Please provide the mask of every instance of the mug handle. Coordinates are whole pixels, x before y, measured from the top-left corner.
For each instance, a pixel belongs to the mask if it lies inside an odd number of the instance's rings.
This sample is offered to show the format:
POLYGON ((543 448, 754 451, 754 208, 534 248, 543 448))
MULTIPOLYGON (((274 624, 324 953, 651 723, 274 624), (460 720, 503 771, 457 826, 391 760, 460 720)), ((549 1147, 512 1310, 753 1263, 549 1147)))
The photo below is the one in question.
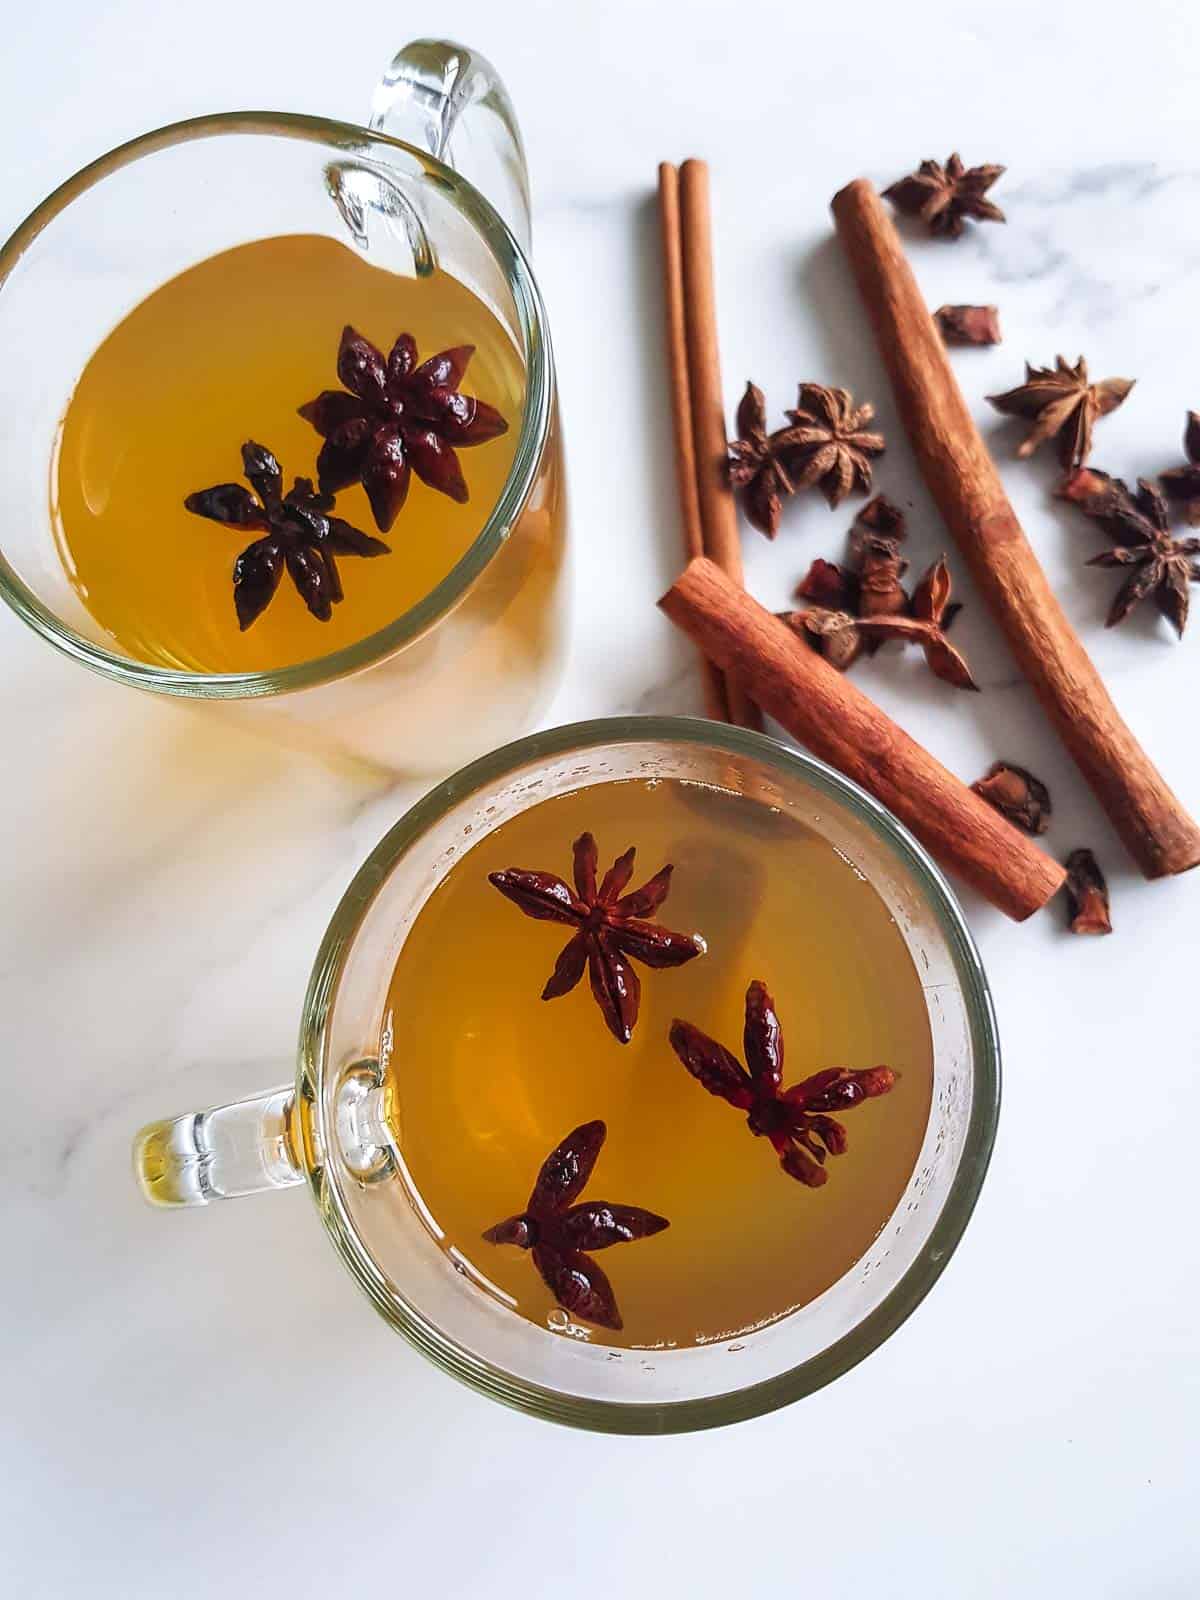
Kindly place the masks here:
POLYGON ((512 102, 497 71, 483 55, 451 41, 421 38, 405 46, 393 59, 376 88, 371 105, 370 127, 424 150, 456 171, 489 200, 528 254, 531 236, 529 182, 523 144, 512 102))
POLYGON ((145 1200, 160 1207, 202 1206, 217 1200, 296 1185, 305 1178, 298 1156, 294 1089, 288 1086, 240 1101, 145 1125, 135 1137, 133 1153, 135 1176, 145 1200))

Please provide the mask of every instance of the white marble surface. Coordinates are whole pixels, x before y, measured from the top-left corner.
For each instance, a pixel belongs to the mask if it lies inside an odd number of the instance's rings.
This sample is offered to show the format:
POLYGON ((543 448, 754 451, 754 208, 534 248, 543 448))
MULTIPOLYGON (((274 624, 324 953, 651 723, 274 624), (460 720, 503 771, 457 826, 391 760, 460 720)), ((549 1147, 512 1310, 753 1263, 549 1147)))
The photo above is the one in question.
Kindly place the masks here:
MULTIPOLYGON (((283 1081, 310 957, 342 887, 412 791, 371 787, 192 722, 87 677, 0 615, 0 704, 8 760, 0 793, 5 859, 0 953, 5 1089, 0 1148, 5 1289, 0 1317, 0 1593, 25 1597, 405 1594, 770 1595, 1186 1597, 1200 1592, 1194 1494, 1197 1470, 1195 1143, 1200 1059, 1193 1008, 1199 879, 1142 884, 1051 736, 967 585, 960 634, 987 692, 957 698, 904 660, 861 669, 858 680, 967 779, 1000 752, 1033 766, 1055 791, 1054 850, 1091 842, 1110 873, 1117 935, 1071 941, 1052 912, 1021 928, 966 898, 994 986, 1007 1058, 1006 1098, 995 1161, 975 1218, 949 1270, 917 1314, 868 1362, 797 1409, 717 1434, 652 1441, 575 1436, 502 1411, 436 1374, 376 1319, 329 1251, 303 1191, 172 1217, 144 1209, 127 1172, 129 1135, 144 1118, 283 1081)), ((713 163, 722 341, 730 401, 751 374, 781 407, 799 376, 844 383, 876 401, 893 446, 879 483, 912 506, 915 555, 929 559, 947 542, 920 488, 826 221, 827 197, 860 170, 885 181, 925 154, 1006 161, 1009 225, 912 252, 930 300, 998 301, 1007 343, 956 358, 971 397, 1017 380, 1022 360, 1084 350, 1097 370, 1140 379, 1124 411, 1101 426, 1096 463, 1127 475, 1173 463, 1186 407, 1200 405, 1197 17, 1177 0, 960 7, 932 0, 816 8, 762 0, 418 5, 208 0, 201 14, 141 0, 11 7, 0 64, 0 228, 90 156, 145 127, 204 110, 262 104, 359 116, 376 73, 404 37, 437 31, 475 42, 505 71, 524 122, 536 193, 535 255, 557 342, 576 516, 577 625, 569 673, 551 718, 695 705, 691 656, 651 605, 679 560, 664 415, 651 187, 657 159, 703 153, 713 163)), ((1081 567, 1094 539, 1048 500, 1049 463, 1005 467, 1026 526, 1131 723, 1194 810, 1200 810, 1200 623, 1182 645, 1151 622, 1106 635, 1100 625, 1112 579, 1081 567)), ((748 534, 748 576, 762 599, 779 604, 813 555, 834 556, 850 518, 812 502, 793 511, 775 548, 748 534)), ((1006 458, 1012 434, 988 416, 1006 458)))

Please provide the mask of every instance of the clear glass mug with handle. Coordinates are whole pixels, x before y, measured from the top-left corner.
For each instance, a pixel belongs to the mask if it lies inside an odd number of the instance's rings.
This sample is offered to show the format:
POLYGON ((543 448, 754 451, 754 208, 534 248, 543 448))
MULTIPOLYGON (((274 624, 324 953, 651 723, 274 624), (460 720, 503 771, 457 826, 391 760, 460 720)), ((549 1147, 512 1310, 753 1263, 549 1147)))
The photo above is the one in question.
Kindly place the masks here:
POLYGON ((33 630, 63 653, 111 681, 220 710, 258 732, 320 752, 349 754, 396 770, 442 774, 523 731, 539 717, 558 681, 566 619, 564 571, 566 500, 551 348, 542 302, 527 259, 530 229, 527 178, 520 135, 508 96, 489 62, 458 45, 426 39, 400 51, 375 92, 370 130, 315 117, 253 112, 202 117, 147 134, 91 163, 38 206, 0 250, 0 479, 6 518, 0 537, 0 595, 33 630), (460 560, 418 604, 350 647, 275 671, 216 674, 175 670, 124 654, 84 606, 65 569, 52 517, 52 475, 58 430, 75 381, 100 341, 141 300, 180 271, 238 243, 288 232, 332 236, 403 279, 440 265, 485 302, 505 327, 523 360, 527 383, 516 451, 503 491, 460 560))
POLYGON ((150 1124, 135 1139, 135 1171, 146 1199, 167 1208, 306 1183, 343 1263, 388 1323, 443 1369, 493 1398, 540 1416, 583 1428, 630 1433, 683 1431, 744 1419, 801 1398, 862 1360, 904 1320, 935 1282, 967 1224, 987 1166, 996 1128, 999 1087, 998 1043, 986 981, 962 914, 935 864, 888 811, 835 771, 756 732, 683 718, 620 718, 538 733, 484 758, 434 789, 394 826, 356 875, 335 914, 317 956, 302 1011, 295 1082, 245 1101, 150 1124), (424 903, 464 852, 511 817, 559 792, 645 776, 710 784, 783 809, 830 841, 871 883, 895 917, 923 983, 934 1054, 932 1106, 918 1160, 904 1195, 868 1253, 822 1296, 778 1322, 739 1337, 733 1346, 613 1351, 558 1312, 541 1328, 498 1303, 438 1242, 404 1182, 384 1109, 385 1001, 396 958, 424 903))

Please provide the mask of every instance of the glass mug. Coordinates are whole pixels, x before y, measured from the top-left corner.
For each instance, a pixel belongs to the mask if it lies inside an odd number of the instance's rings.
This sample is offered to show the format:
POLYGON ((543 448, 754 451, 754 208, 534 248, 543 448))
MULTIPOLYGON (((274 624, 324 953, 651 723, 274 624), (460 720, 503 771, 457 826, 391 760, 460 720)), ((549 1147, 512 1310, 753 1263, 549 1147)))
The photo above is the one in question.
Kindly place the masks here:
POLYGON ((316 959, 303 1008, 295 1083, 245 1101, 148 1125, 134 1141, 135 1172, 146 1198, 159 1206, 188 1206, 306 1182, 337 1252, 384 1319, 441 1368, 482 1392, 532 1414, 580 1427, 624 1433, 659 1433, 713 1426, 754 1416, 806 1395, 849 1369, 891 1334, 922 1299, 942 1271, 969 1219, 991 1154, 998 1109, 1000 1055, 988 988, 970 933, 948 886, 924 850, 878 802, 830 768, 757 733, 688 718, 614 718, 537 733, 482 759, 434 789, 394 826, 358 872, 332 919, 316 959), (868 1253, 822 1296, 774 1324, 739 1337, 736 1345, 655 1350, 651 1360, 568 1336, 573 1325, 537 1327, 471 1284, 467 1263, 454 1264, 422 1220, 401 1177, 383 1109, 381 1021, 394 962, 422 906, 464 851, 513 816, 555 794, 621 778, 678 778, 740 792, 782 809, 822 835, 862 872, 889 906, 925 987, 934 1056, 932 1111, 907 1190, 868 1253))
POLYGON ((201 117, 147 134, 95 161, 49 196, 0 248, 0 414, 9 420, 0 440, 0 499, 8 512, 0 542, 0 594, 42 638, 111 681, 210 706, 286 743, 357 756, 394 769, 442 774, 527 729, 543 711, 558 678, 565 628, 564 563, 566 504, 552 357, 544 310, 528 261, 528 185, 520 134, 506 92, 487 61, 446 41, 417 41, 398 54, 375 93, 371 130, 314 117, 252 112, 201 117), (63 567, 52 522, 51 485, 57 433, 68 398, 92 351, 127 312, 168 279, 220 250, 273 234, 303 232, 334 236, 400 276, 424 273, 436 262, 486 302, 523 356, 527 390, 513 465, 501 495, 468 550, 430 594, 377 632, 341 650, 275 671, 209 674, 168 669, 122 654, 81 602, 63 567))

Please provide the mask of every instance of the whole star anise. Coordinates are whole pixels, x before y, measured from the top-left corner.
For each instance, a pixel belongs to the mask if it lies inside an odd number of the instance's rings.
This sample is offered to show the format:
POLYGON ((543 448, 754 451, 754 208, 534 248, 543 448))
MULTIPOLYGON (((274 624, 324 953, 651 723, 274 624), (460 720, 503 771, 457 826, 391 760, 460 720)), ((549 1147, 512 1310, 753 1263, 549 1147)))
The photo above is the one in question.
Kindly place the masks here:
POLYGON ((606 1125, 598 1120, 576 1127, 548 1157, 540 1169, 526 1209, 489 1228, 482 1237, 489 1242, 532 1250, 534 1263, 558 1304, 573 1315, 606 1328, 620 1330, 623 1324, 609 1279, 587 1252, 652 1236, 668 1228, 668 1219, 638 1207, 603 1201, 574 1202, 588 1182, 606 1136, 606 1125))
POLYGON ((787 1090, 782 1089, 784 1046, 782 1030, 771 995, 757 979, 746 989, 744 1049, 748 1072, 726 1048, 691 1024, 677 1019, 670 1028, 670 1043, 684 1066, 712 1094, 747 1112, 747 1124, 754 1135, 768 1137, 786 1174, 812 1188, 826 1183, 825 1155, 841 1155, 848 1149, 845 1127, 829 1113, 849 1110, 863 1101, 890 1092, 898 1077, 887 1065, 861 1070, 834 1068, 818 1071, 787 1090))
POLYGON ((282 494, 282 472, 276 457, 264 446, 248 439, 242 446, 243 472, 256 494, 235 483, 224 483, 186 496, 186 510, 224 525, 264 533, 239 554, 233 568, 234 601, 240 629, 244 632, 262 613, 275 594, 285 568, 313 617, 329 621, 333 605, 344 598, 335 555, 372 557, 390 554, 388 545, 332 515, 333 498, 315 493, 311 479, 297 477, 286 495, 282 494))
POLYGON ((1091 451, 1094 422, 1118 408, 1124 402, 1136 380, 1113 378, 1090 384, 1086 361, 1081 355, 1073 368, 1058 354, 1055 368, 1038 368, 1026 362, 1026 383, 1002 394, 988 396, 989 403, 1003 414, 1033 420, 1033 425, 1017 449, 1018 457, 1027 458, 1046 440, 1055 436, 1060 463, 1067 470, 1081 466, 1091 451))
POLYGON ((1184 448, 1189 464, 1166 472, 1160 478, 1163 491, 1169 500, 1181 505, 1189 523, 1200 527, 1200 413, 1192 411, 1188 416, 1184 437, 1184 448))
POLYGON ((1006 170, 1003 165, 983 165, 967 169, 958 154, 953 153, 944 166, 931 159, 922 161, 917 171, 891 184, 883 193, 903 214, 919 217, 934 235, 952 239, 962 235, 967 217, 980 221, 1005 222, 1004 213, 984 195, 1006 170))
POLYGON ((562 951, 540 998, 547 1001, 573 991, 587 967, 591 989, 610 1030, 622 1044, 630 1041, 640 1005, 640 981, 630 958, 656 970, 678 967, 706 952, 702 937, 673 932, 647 919, 654 915, 669 893, 673 868, 669 863, 639 889, 623 894, 632 876, 636 852, 632 847, 618 857, 597 888, 598 849, 592 834, 586 831, 573 844, 574 892, 562 878, 550 873, 511 868, 489 874, 489 881, 529 917, 558 922, 577 930, 562 951))
POLYGON ((796 492, 786 465, 786 449, 796 442, 794 429, 784 429, 767 434, 765 396, 755 384, 748 382, 736 414, 738 438, 729 442, 729 478, 732 485, 742 490, 742 505, 751 524, 771 540, 777 536, 783 499, 796 492))
POLYGON ((831 508, 835 508, 854 487, 869 493, 872 473, 871 458, 882 455, 886 446, 882 435, 865 430, 874 417, 873 405, 855 406, 849 391, 808 383, 800 383, 796 408, 785 413, 794 426, 788 431, 786 455, 787 471, 796 489, 818 485, 831 508))
POLYGON ((337 357, 337 374, 344 391, 326 390, 298 410, 325 440, 316 462, 322 492, 332 494, 361 480, 379 529, 389 531, 406 498, 412 471, 426 484, 461 503, 470 497, 455 449, 480 444, 503 434, 509 425, 495 408, 458 389, 475 348, 471 344, 446 350, 417 365, 417 344, 411 334, 401 333, 387 356, 348 324, 343 331, 337 357))
POLYGON ((1132 569, 1114 598, 1106 623, 1109 628, 1122 622, 1141 601, 1151 597, 1160 612, 1182 638, 1187 623, 1189 610, 1189 584, 1200 582, 1200 535, 1177 539, 1169 532, 1169 511, 1164 495, 1149 481, 1140 479, 1134 496, 1123 481, 1095 469, 1082 469, 1070 475, 1057 492, 1098 523, 1116 543, 1114 548, 1091 559, 1089 565, 1132 569))

